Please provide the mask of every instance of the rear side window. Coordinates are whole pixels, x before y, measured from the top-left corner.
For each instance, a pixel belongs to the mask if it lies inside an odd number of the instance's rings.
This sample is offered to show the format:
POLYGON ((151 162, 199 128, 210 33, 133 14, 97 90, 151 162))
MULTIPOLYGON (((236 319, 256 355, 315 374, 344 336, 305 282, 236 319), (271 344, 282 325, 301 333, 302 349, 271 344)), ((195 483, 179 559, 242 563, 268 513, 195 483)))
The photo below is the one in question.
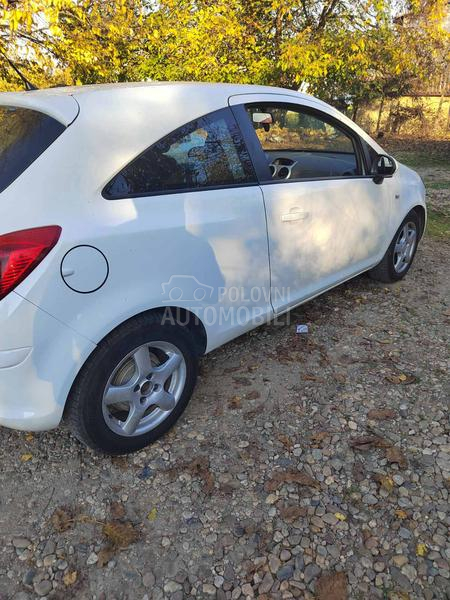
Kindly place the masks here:
POLYGON ((130 163, 106 185, 102 194, 109 199, 148 195, 180 190, 192 190, 233 185, 257 183, 250 157, 239 129, 233 115, 229 109, 220 109, 183 126, 161 139, 130 163))
POLYGON ((33 163, 53 142, 65 129, 64 125, 52 118, 38 111, 10 106, 0 106, 0 193, 7 187, 33 163))

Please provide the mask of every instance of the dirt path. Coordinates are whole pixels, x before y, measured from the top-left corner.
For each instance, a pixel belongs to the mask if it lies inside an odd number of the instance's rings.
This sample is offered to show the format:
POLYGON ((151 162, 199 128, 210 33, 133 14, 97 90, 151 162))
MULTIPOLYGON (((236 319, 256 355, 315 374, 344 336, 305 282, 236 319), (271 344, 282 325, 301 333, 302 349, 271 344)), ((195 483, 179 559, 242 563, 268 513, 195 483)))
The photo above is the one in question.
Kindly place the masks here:
POLYGON ((266 326, 250 333, 203 359, 201 381, 184 418, 167 438, 134 456, 114 459, 96 456, 79 445, 64 429, 34 436, 0 429, 1 464, 0 475, 0 598, 117 598, 297 598, 342 599, 347 579, 350 599, 450 598, 448 527, 449 523, 450 453, 448 410, 448 326, 450 319, 449 244, 424 239, 413 268, 404 281, 388 288, 361 276, 291 313, 291 324, 266 326), (308 323, 308 335, 295 335, 296 323, 308 323), (330 572, 332 592, 326 590, 325 572, 330 572))

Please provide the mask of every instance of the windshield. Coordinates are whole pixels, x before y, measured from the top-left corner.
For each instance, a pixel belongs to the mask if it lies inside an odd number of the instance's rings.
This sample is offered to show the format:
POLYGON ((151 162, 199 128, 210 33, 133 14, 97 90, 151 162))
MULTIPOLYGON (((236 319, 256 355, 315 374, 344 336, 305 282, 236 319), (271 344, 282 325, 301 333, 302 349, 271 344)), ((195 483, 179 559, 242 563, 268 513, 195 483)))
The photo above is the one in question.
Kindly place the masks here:
POLYGON ((30 166, 53 142, 64 131, 65 126, 51 117, 34 110, 10 106, 0 106, 0 193, 30 166))

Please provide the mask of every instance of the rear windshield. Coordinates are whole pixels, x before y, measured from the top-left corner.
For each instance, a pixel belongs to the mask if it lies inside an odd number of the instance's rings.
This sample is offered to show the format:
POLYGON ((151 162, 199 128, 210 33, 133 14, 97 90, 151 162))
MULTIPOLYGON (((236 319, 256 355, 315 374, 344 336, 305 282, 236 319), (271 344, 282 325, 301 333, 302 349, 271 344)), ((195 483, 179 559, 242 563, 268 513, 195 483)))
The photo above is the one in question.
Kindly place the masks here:
POLYGON ((9 106, 0 106, 0 193, 7 187, 37 159, 53 142, 64 131, 65 126, 51 117, 34 110, 9 106))

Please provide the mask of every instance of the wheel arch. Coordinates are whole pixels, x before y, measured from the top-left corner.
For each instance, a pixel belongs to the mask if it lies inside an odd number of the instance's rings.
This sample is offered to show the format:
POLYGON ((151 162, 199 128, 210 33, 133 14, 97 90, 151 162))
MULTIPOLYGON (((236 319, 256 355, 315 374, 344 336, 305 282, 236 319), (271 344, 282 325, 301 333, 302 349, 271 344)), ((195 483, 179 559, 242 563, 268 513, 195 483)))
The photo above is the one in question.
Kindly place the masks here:
POLYGON ((157 314, 161 315, 161 319, 165 319, 174 324, 188 329, 192 335, 198 356, 204 356, 207 346, 207 333, 204 325, 197 315, 186 309, 174 306, 163 306, 142 311, 130 316, 121 322, 117 324, 100 339, 95 347, 84 359, 71 384, 66 398, 64 404, 64 415, 66 414, 70 398, 77 381, 85 366, 100 344, 104 343, 111 334, 128 322, 145 315, 152 314, 157 314))
POLYGON ((175 324, 181 327, 188 329, 192 336, 197 350, 198 356, 204 355, 207 347, 207 335, 205 326, 198 316, 192 312, 184 308, 175 306, 164 306, 153 308, 139 312, 130 316, 123 321, 115 325, 98 343, 99 345, 116 330, 121 327, 126 323, 144 315, 153 314, 157 314, 161 315, 161 319, 171 324, 175 324))
POLYGON ((423 236, 425 229, 426 223, 426 219, 427 217, 425 208, 421 205, 417 205, 412 208, 410 212, 414 211, 417 215, 419 219, 420 225, 420 233, 419 240, 423 236))

